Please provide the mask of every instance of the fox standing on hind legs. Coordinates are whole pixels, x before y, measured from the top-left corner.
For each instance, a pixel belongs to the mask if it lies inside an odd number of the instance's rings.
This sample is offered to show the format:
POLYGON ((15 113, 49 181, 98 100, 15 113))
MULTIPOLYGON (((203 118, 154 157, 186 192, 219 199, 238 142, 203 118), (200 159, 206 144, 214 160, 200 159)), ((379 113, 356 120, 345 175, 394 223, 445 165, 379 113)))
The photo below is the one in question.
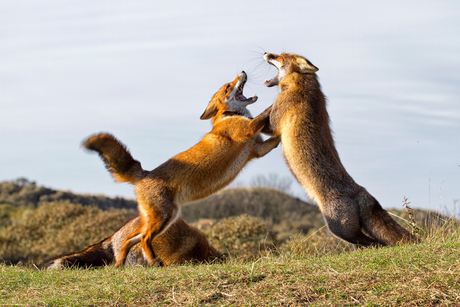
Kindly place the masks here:
POLYGON ((262 131, 271 135, 281 135, 281 141, 284 157, 292 172, 309 196, 319 205, 330 231, 338 237, 351 243, 364 246, 379 244, 384 245, 395 245, 399 243, 415 242, 416 238, 394 221, 373 196, 368 193, 366 189, 357 184, 347 172, 341 162, 332 137, 329 125, 329 118, 326 108, 326 102, 315 73, 318 69, 306 59, 298 55, 284 53, 280 55, 265 53, 264 60, 278 69, 277 76, 265 82, 266 86, 270 87, 278 85, 280 92, 274 104, 261 114, 269 114, 270 124, 262 131))
POLYGON ((246 98, 242 93, 247 79, 246 73, 242 72, 231 82, 223 86, 213 97, 200 119, 212 119, 213 129, 200 142, 188 150, 177 155, 151 171, 143 170, 140 163, 132 158, 125 146, 112 136, 107 134, 100 134, 91 137, 83 143, 84 147, 98 152, 116 181, 121 182, 131 182, 135 187, 141 221, 141 225, 138 230, 130 235, 125 241, 116 260, 116 267, 122 266, 131 247, 140 241, 148 261, 151 265, 155 263, 154 253, 151 242, 156 237, 164 232, 178 217, 180 213, 180 206, 186 203, 203 198, 219 190, 229 184, 237 175, 242 168, 252 159, 264 156, 279 144, 280 138, 276 136, 264 141, 259 134, 268 121, 268 115, 260 116, 253 119, 245 106, 256 101, 257 97, 246 98))

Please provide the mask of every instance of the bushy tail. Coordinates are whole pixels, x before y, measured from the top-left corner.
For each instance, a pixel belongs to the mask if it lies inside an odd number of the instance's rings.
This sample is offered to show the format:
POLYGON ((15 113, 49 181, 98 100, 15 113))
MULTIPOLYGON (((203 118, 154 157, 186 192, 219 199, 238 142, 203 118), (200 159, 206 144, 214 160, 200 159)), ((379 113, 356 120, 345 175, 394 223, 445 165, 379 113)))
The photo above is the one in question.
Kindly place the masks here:
POLYGON ((107 168, 117 182, 129 182, 133 184, 137 183, 143 176, 143 170, 139 161, 135 160, 124 145, 113 136, 109 134, 102 133, 89 137, 87 140, 83 142, 82 146, 90 150, 97 151, 105 164, 107 168))
POLYGON ((386 210, 383 209, 376 199, 370 195, 370 205, 366 206, 364 210, 361 208, 363 214, 365 218, 363 219, 364 229, 376 240, 385 245, 392 245, 412 243, 417 243, 419 240, 395 221, 386 210))
POLYGON ((114 262, 114 253, 112 244, 111 237, 105 239, 100 242, 93 245, 80 252, 72 253, 55 257, 47 262, 46 268, 50 270, 55 269, 59 269, 71 267, 80 267, 84 268, 105 266, 114 262))

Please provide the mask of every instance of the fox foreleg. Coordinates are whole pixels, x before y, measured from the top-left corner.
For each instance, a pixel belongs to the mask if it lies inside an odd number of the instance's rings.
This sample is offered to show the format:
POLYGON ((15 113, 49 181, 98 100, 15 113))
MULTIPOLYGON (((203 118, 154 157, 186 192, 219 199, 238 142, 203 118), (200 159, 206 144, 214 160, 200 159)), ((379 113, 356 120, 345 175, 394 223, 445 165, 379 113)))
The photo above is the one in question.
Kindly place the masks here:
POLYGON ((261 132, 263 128, 269 124, 270 117, 269 116, 271 111, 271 107, 267 109, 256 117, 256 118, 252 119, 249 125, 247 136, 252 137, 261 132))
POLYGON ((272 150, 278 146, 281 140, 281 136, 273 136, 275 137, 271 137, 265 141, 259 144, 256 149, 256 157, 259 158, 264 156, 270 152, 272 150))

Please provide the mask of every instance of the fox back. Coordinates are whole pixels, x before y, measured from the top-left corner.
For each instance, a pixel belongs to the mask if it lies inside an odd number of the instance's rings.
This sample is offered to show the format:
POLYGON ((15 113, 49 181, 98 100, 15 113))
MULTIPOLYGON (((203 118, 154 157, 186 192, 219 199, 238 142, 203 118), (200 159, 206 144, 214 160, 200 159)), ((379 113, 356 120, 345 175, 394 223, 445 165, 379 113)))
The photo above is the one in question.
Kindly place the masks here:
POLYGON ((414 237, 392 219, 376 200, 361 186, 357 184, 347 172, 341 162, 333 140, 329 124, 329 118, 326 108, 326 101, 316 75, 317 68, 306 59, 298 55, 284 53, 280 55, 266 53, 263 58, 278 69, 278 74, 273 78, 265 82, 265 86, 278 86, 280 92, 270 112, 270 125, 263 130, 275 135, 281 135, 283 153, 291 171, 307 193, 319 206, 331 232, 337 236, 351 243, 362 245, 395 244, 416 241, 414 237))

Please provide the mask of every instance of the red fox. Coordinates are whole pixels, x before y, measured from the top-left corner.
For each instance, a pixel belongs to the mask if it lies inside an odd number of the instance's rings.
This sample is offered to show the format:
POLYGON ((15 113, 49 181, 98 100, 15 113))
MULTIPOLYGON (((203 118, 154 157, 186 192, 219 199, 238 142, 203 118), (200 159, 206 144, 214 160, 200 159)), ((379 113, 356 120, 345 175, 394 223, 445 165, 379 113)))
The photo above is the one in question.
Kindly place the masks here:
MULTIPOLYGON (((164 233, 156 237, 152 242, 152 248, 154 252, 156 263, 163 266, 178 265, 188 262, 198 263, 211 262, 215 260, 225 260, 226 256, 215 249, 208 241, 202 232, 186 223, 179 217, 164 233)), ((45 265, 49 269, 59 269, 67 267, 98 267, 112 264, 118 258, 122 245, 127 237, 136 231, 141 225, 141 219, 138 217, 133 219, 114 234, 98 243, 91 246, 82 251, 59 256, 52 259, 45 265)), ((140 243, 133 246, 129 252, 126 259, 125 265, 130 266, 143 266, 148 264, 140 243)))
POLYGON ((248 77, 245 72, 241 72, 233 81, 223 86, 212 98, 200 119, 212 119, 213 127, 212 131, 205 135, 200 142, 191 148, 177 155, 151 171, 145 171, 138 160, 134 160, 124 145, 111 135, 107 134, 98 134, 87 139, 82 145, 86 148, 98 152, 112 176, 119 182, 129 182, 135 186, 141 222, 138 229, 127 237, 116 260, 116 267, 122 266, 131 247, 140 241, 149 265, 155 264, 154 250, 152 248, 152 240, 163 233, 179 216, 181 205, 203 198, 221 189, 230 183, 251 159, 264 156, 279 144, 280 138, 276 136, 264 141, 259 133, 268 121, 268 115, 252 118, 246 106, 256 101, 257 97, 246 98, 243 94, 243 89, 248 77))
POLYGON ((319 206, 331 232, 343 240, 362 246, 375 245, 394 245, 400 243, 416 242, 416 238, 394 221, 373 196, 368 193, 366 189, 357 184, 347 172, 341 162, 332 137, 329 125, 329 118, 326 108, 326 102, 315 73, 319 69, 302 56, 285 53, 278 55, 270 53, 264 53, 264 60, 278 69, 277 76, 265 82, 266 86, 270 87, 278 85, 280 92, 274 104, 260 115, 269 115, 269 124, 262 132, 272 135, 280 135, 284 157, 292 172, 307 193, 319 206))

